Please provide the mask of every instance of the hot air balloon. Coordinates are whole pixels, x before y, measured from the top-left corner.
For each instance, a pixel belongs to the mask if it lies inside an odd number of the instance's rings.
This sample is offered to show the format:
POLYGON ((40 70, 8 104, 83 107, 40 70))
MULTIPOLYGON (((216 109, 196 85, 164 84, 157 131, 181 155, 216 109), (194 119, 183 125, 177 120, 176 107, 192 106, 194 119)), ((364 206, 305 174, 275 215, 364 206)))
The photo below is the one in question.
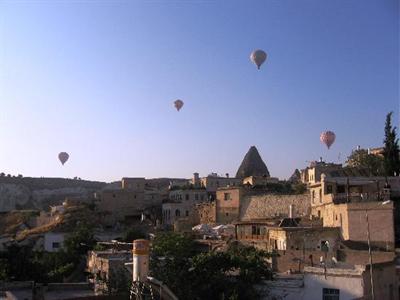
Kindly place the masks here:
POLYGON ((177 111, 181 111, 179 110, 183 107, 184 103, 183 101, 178 99, 179 100, 174 101, 174 105, 177 110, 177 111))
POLYGON ((334 143, 336 136, 334 132, 330 131, 325 131, 321 133, 320 137, 320 141, 328 147, 328 150, 333 143, 334 143))
POLYGON ((258 50, 253 51, 250 56, 250 60, 255 64, 256 64, 257 68, 260 69, 260 67, 265 61, 267 57, 267 53, 262 50, 258 49, 258 50))
POLYGON ((69 158, 69 154, 65 152, 60 152, 58 156, 59 159, 63 166, 65 163, 69 158))

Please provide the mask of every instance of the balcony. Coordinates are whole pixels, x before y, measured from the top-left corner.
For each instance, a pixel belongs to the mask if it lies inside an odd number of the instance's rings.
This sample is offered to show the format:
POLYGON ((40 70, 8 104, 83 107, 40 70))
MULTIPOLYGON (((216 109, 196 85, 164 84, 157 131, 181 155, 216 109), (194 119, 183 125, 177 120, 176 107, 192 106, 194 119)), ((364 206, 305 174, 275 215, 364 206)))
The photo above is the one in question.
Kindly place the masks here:
POLYGON ((332 196, 332 200, 334 204, 351 203, 364 202, 379 201, 383 201, 390 200, 390 191, 386 190, 383 190, 379 192, 365 193, 341 193, 330 195, 332 196))

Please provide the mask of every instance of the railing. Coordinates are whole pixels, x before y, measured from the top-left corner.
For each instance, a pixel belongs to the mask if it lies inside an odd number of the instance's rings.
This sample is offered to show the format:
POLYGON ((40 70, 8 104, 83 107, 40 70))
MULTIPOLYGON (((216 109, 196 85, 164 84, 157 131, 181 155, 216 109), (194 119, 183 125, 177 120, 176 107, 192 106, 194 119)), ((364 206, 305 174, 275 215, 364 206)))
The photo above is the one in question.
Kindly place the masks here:
POLYGON ((390 200, 390 193, 386 191, 381 191, 383 192, 365 193, 344 193, 336 194, 332 195, 332 199, 334 204, 338 204, 351 202, 354 203, 360 202, 379 201, 383 201, 390 200))

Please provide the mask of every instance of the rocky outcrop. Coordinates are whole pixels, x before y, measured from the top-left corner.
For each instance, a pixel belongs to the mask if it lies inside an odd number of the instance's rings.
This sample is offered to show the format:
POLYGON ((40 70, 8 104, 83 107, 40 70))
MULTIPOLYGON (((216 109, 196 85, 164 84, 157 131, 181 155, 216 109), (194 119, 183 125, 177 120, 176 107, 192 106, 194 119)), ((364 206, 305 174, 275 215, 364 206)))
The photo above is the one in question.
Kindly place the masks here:
POLYGON ((292 174, 288 180, 291 183, 299 183, 301 180, 301 174, 299 170, 297 169, 296 168, 293 174, 292 174))
POLYGON ((0 177, 0 212, 6 212, 17 209, 37 209, 44 210, 48 209, 50 205, 58 205, 62 203, 66 197, 80 198, 84 199, 92 197, 93 193, 105 185, 104 183, 79 180, 56 178, 28 178, 6 177, 0 177))
POLYGON ((266 165, 262 159, 256 147, 252 146, 247 153, 244 158, 236 174, 237 179, 238 178, 243 178, 251 176, 263 176, 270 177, 270 175, 268 169, 266 165))

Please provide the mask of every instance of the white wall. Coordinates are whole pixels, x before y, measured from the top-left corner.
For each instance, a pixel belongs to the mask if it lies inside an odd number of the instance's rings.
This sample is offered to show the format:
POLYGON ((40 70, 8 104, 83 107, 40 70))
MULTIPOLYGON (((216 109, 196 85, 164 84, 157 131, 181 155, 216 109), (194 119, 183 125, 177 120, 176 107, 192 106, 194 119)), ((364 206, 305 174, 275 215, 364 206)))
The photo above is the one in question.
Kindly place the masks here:
POLYGON ((65 237, 64 238, 64 233, 53 233, 49 232, 44 235, 44 250, 48 252, 56 252, 62 248, 63 246, 64 241, 65 237), (53 244, 54 243, 59 243, 59 248, 55 248, 53 244))
POLYGON ((340 289, 340 300, 346 300, 357 299, 363 296, 363 284, 362 277, 338 276, 332 276, 328 274, 326 280, 324 274, 312 274, 306 273, 304 277, 304 288, 305 292, 303 298, 309 300, 319 300, 323 299, 322 296, 323 288, 340 289))

